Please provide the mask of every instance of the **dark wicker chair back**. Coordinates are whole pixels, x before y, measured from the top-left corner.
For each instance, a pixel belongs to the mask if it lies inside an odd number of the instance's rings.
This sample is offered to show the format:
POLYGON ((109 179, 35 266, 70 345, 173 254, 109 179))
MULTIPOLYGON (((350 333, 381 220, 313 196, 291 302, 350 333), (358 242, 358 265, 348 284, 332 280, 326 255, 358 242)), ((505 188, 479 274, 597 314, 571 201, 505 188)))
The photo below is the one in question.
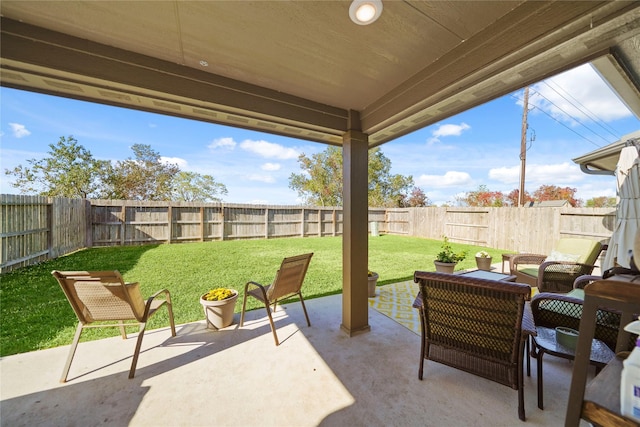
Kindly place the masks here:
MULTIPOLYGON (((526 299, 530 293, 530 286, 522 284, 471 278, 463 276, 428 272, 415 272, 414 279, 419 284, 423 307, 421 311, 422 333, 421 358, 418 378, 422 379, 424 358, 451 366, 497 382, 518 390, 522 395, 522 368, 525 338, 522 332, 522 322, 526 299)), ((523 399, 519 399, 519 417, 524 420, 524 408, 523 399)))

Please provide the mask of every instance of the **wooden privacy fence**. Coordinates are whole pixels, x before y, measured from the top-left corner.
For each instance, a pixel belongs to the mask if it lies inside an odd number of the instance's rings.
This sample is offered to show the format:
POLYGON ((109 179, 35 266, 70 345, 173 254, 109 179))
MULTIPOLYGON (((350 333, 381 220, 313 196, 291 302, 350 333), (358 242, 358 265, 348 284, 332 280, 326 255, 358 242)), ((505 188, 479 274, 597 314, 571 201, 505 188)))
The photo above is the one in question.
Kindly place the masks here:
POLYGON ((55 258, 87 246, 87 221, 90 205, 88 201, 80 199, 52 198, 39 196, 26 196, 1 194, 0 199, 0 272, 4 272, 24 266, 55 258))
MULTIPOLYGON (((151 202, 112 200, 89 200, 7 195, 1 195, 1 222, 0 272, 6 272, 16 268, 54 258, 85 247, 130 245, 244 239, 262 239, 288 237, 314 237, 341 236, 343 232, 343 213, 341 208, 325 207, 277 206, 184 202, 151 202)), ((370 229, 381 233, 440 239, 445 235, 453 242, 518 251, 548 253, 560 237, 571 236, 608 241, 615 223, 615 210, 601 208, 450 208, 427 207, 423 208, 369 208, 368 221, 377 225, 370 229)))
POLYGON ((91 200, 91 212, 90 217, 91 229, 89 246, 107 246, 152 243, 166 243, 222 240, 279 238, 283 237, 336 236, 342 234, 342 210, 338 208, 277 206, 241 205, 214 203, 178 202, 180 203, 127 201, 117 200, 91 200))
POLYGON ((560 237, 571 237, 591 239, 607 243, 615 225, 615 208, 530 207, 486 208, 475 207, 457 208, 427 208, 386 209, 385 231, 390 234, 397 234, 434 239, 441 239, 444 234, 453 242, 504 249, 509 251, 548 254, 560 237))

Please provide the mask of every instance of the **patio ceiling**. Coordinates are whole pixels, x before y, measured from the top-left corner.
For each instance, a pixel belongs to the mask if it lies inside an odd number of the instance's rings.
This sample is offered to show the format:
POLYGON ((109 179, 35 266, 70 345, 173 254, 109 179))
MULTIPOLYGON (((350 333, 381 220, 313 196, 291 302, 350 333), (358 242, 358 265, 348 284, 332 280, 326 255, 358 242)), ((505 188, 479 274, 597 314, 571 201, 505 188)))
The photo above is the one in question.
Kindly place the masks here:
POLYGON ((473 1, 385 1, 381 18, 370 26, 354 25, 348 18, 349 1, 129 1, 24 1, 4 0, 0 3, 1 23, 1 64, 0 83, 4 86, 223 124, 342 146, 344 133, 352 128, 366 133, 371 148, 569 68, 599 58, 607 58, 613 87, 623 88, 625 101, 640 116, 640 2, 626 1, 477 2, 473 1))

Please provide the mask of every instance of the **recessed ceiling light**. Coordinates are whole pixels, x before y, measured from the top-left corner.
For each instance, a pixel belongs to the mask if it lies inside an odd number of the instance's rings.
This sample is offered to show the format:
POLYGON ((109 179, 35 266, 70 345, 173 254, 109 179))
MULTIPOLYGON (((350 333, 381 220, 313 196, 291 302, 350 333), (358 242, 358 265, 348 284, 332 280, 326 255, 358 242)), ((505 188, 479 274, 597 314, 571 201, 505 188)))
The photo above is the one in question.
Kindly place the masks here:
POLYGON ((201 66, 206 67, 209 65, 207 61, 203 60, 200 60, 199 63, 201 66))
POLYGON ((381 14, 383 7, 381 0, 353 0, 349 9, 349 16, 353 22, 359 25, 367 25, 376 21, 381 14))

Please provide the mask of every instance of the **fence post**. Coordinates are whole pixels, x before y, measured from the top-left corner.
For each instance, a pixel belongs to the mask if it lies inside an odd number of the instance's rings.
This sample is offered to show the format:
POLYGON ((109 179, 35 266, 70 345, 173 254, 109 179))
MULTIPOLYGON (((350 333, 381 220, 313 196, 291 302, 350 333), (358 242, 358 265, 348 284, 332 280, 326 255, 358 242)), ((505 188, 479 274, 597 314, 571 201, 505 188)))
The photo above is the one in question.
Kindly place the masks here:
POLYGON ((201 236, 200 241, 205 241, 205 210, 204 206, 200 206, 200 234, 201 236))
POLYGON ((121 240, 119 245, 124 246, 125 242, 126 222, 126 205, 124 202, 121 208, 121 240))
POLYGON ((93 226, 92 222, 93 216, 93 212, 91 203, 88 199, 84 199, 85 225, 85 247, 90 248, 93 246, 93 226))
POLYGON ((337 228, 337 227, 336 220, 337 222, 336 215, 336 210, 337 209, 333 208, 332 217, 333 235, 334 236, 336 236, 337 228))
POLYGON ((224 241, 225 239, 226 222, 225 215, 225 209, 224 204, 221 204, 221 228, 222 226, 221 233, 221 240, 224 241))
POLYGON ((47 258, 52 260, 53 248, 53 198, 48 197, 46 207, 46 213, 47 221, 46 219, 47 237, 47 258))

